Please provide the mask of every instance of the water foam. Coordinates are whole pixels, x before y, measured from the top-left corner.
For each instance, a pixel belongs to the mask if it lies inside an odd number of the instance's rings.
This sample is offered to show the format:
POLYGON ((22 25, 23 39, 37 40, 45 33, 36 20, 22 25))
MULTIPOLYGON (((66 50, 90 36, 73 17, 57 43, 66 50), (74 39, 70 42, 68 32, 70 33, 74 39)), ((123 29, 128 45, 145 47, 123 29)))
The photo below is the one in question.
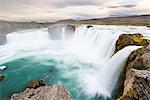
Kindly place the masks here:
POLYGON ((51 56, 57 60, 62 60, 64 65, 59 66, 55 66, 60 70, 64 70, 66 71, 62 72, 61 77, 67 77, 71 78, 76 77, 76 79, 82 92, 90 97, 94 97, 96 94, 101 95, 105 97, 111 97, 112 93, 124 64, 129 54, 134 50, 138 48, 137 46, 126 47, 114 55, 113 54, 115 46, 115 43, 119 36, 124 33, 131 32, 145 32, 145 36, 146 35, 150 35, 148 33, 149 31, 146 32, 142 30, 146 30, 145 27, 128 27, 120 26, 122 27, 112 26, 96 26, 88 28, 86 26, 82 26, 77 28, 74 34, 74 36, 69 39, 65 39, 65 30, 66 29, 62 28, 62 39, 58 40, 52 40, 49 38, 49 34, 47 30, 48 29, 32 30, 15 32, 7 35, 7 44, 2 46, 0 46, 0 60, 2 65, 5 62, 9 62, 16 59, 28 57, 26 56, 35 56, 36 59, 42 59, 44 60, 39 63, 46 65, 50 63, 43 61, 47 61, 51 56), (90 65, 90 67, 85 66, 87 65, 82 65, 79 63, 86 63, 90 65), (74 62, 75 66, 70 67, 74 62), (43 57, 45 58, 40 58, 43 57))

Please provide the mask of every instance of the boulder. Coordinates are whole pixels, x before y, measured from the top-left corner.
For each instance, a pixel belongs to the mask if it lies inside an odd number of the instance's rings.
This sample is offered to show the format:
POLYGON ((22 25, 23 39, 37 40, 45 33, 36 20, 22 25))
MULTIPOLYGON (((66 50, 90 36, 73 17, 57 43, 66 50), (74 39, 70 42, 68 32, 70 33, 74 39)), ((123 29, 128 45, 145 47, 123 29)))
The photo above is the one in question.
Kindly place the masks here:
POLYGON ((32 88, 32 89, 27 88, 27 89, 22 92, 18 94, 14 94, 11 96, 11 100, 73 100, 73 98, 64 86, 52 85, 54 86, 45 86, 39 87, 35 89, 32 88))
POLYGON ((45 81, 43 80, 32 80, 29 86, 27 87, 30 88, 34 88, 35 89, 42 86, 45 86, 45 81))
POLYGON ((143 38, 145 37, 141 34, 121 34, 123 35, 119 36, 119 38, 116 42, 116 46, 115 53, 120 50, 127 46, 131 45, 144 46, 145 47, 149 45, 150 44, 150 40, 146 39, 143 38))
POLYGON ((87 28, 94 27, 92 25, 88 25, 87 28))
POLYGON ((123 96, 120 97, 120 100, 150 100, 150 71, 146 70, 139 70, 135 69, 131 68, 133 69, 128 70, 126 74, 126 78, 125 80, 124 87, 123 96))
POLYGON ((150 67, 150 50, 144 47, 142 48, 140 48, 132 52, 128 58, 127 62, 127 66, 126 70, 129 70, 131 68, 140 69, 138 70, 147 69, 150 67))
POLYGON ((0 74, 0 81, 4 80, 5 78, 5 76, 0 74))

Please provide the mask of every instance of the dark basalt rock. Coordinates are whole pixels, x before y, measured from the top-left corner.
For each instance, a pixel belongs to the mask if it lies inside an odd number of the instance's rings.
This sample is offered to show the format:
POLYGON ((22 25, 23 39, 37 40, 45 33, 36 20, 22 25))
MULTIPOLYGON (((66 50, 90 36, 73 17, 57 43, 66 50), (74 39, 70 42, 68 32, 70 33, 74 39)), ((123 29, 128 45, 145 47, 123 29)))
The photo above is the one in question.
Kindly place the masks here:
POLYGON ((146 26, 150 28, 150 25, 146 26))
POLYGON ((30 88, 34 88, 35 89, 42 86, 45 86, 45 81, 43 80, 32 80, 29 86, 27 87, 30 88))
POLYGON ((87 28, 94 27, 92 25, 88 25, 87 28))
POLYGON ((116 46, 115 53, 120 50, 127 46, 131 45, 144 46, 145 47, 149 45, 150 44, 150 40, 146 39, 143 38, 145 37, 141 34, 122 34, 119 38, 116 43, 116 46))
POLYGON ((5 76, 0 74, 0 81, 4 80, 5 78, 5 76))

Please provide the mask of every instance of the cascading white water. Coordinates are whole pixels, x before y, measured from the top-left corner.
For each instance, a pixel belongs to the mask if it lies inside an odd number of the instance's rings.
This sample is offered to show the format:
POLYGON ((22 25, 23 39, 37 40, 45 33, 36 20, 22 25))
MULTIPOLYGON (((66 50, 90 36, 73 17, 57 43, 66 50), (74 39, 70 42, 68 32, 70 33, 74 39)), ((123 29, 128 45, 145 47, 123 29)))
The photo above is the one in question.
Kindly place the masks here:
POLYGON ((45 41, 43 40, 49 40, 49 35, 47 31, 47 29, 36 30, 36 29, 33 30, 32 28, 31 30, 21 31, 14 32, 10 34, 7 34, 7 38, 6 36, 7 40, 7 42, 10 43, 24 42, 33 41, 43 41, 41 40, 45 41))
MULTIPOLYGON (((116 41, 120 35, 120 34, 132 31, 137 32, 143 32, 144 29, 138 28, 134 30, 129 27, 105 26, 96 26, 88 28, 86 26, 82 26, 77 28, 76 29, 74 35, 68 39, 66 33, 65 28, 61 28, 62 32, 61 34, 56 34, 56 35, 61 36, 60 40, 51 40, 48 35, 52 35, 50 36, 55 39, 55 34, 56 33, 48 33, 47 29, 32 30, 15 32, 7 35, 7 44, 3 46, 0 46, 0 64, 5 63, 3 62, 8 62, 8 59, 17 59, 13 57, 15 57, 20 54, 24 56, 31 53, 31 54, 36 56, 36 58, 40 57, 44 54, 45 59, 50 57, 54 57, 58 59, 63 58, 64 62, 71 62, 76 63, 78 62, 72 60, 75 59, 79 59, 81 63, 82 62, 89 64, 89 63, 92 64, 92 67, 78 66, 76 66, 75 70, 67 71, 71 67, 64 64, 64 65, 66 72, 62 74, 61 78, 62 77, 71 77, 71 79, 73 74, 74 76, 72 77, 78 77, 75 79, 79 82, 78 83, 85 95, 88 95, 89 97, 93 97, 98 94, 99 95, 101 95, 105 97, 110 97, 112 94, 113 89, 114 89, 119 76, 124 64, 125 63, 128 56, 132 51, 138 48, 137 46, 132 46, 124 48, 114 55, 113 56, 116 41), (68 59, 68 55, 72 57, 68 59)), ((149 30, 146 34, 150 33, 149 30)), ((55 66, 58 67, 60 66, 55 66)))
POLYGON ((117 83, 119 76, 120 75, 122 70, 125 65, 125 63, 130 53, 135 50, 139 48, 139 46, 130 46, 126 47, 118 52, 108 60, 108 62, 105 66, 101 71, 99 74, 99 86, 100 90, 99 93, 110 97, 117 83))
POLYGON ((81 27, 80 27, 76 29, 75 33, 74 40, 71 41, 73 42, 70 42, 72 46, 70 51, 89 58, 91 60, 97 61, 97 59, 99 63, 100 59, 104 61, 102 62, 106 62, 112 55, 114 50, 116 40, 117 40, 120 34, 118 33, 114 34, 114 33, 110 31, 105 29, 106 30, 102 30, 94 27, 88 28, 85 26, 81 27))
POLYGON ((115 87, 116 83, 118 80, 120 73, 121 72, 129 54, 134 50, 140 47, 136 46, 130 46, 123 49, 117 53, 113 56, 112 55, 114 51, 115 43, 118 38, 120 35, 120 34, 111 32, 108 30, 100 30, 94 27, 93 27, 89 29, 84 26, 85 27, 81 27, 75 31, 75 44, 73 44, 74 48, 71 49, 79 52, 76 53, 82 52, 79 55, 85 56, 85 57, 89 59, 100 63, 101 64, 100 69, 95 69, 98 70, 94 72, 94 74, 90 72, 80 76, 78 77, 82 77, 81 80, 84 85, 83 87, 85 88, 84 90, 86 91, 88 95, 92 95, 94 96, 96 94, 102 95, 108 97, 110 97, 115 87), (79 49, 78 46, 78 45, 80 45, 79 49), (84 51, 81 52, 81 49, 82 50, 84 51), (84 82, 83 80, 84 78, 84 82))
POLYGON ((62 30, 62 39, 65 39, 65 27, 63 27, 62 30))

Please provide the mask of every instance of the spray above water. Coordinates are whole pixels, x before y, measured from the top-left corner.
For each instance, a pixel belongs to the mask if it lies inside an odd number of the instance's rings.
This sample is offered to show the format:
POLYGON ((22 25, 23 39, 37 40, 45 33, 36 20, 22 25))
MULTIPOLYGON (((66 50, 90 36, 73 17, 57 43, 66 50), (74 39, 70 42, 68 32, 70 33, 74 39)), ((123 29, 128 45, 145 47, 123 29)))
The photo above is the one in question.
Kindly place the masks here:
MULTIPOLYGON (((66 28, 62 27, 61 30, 57 30, 56 35, 53 30, 44 29, 35 30, 21 31, 15 32, 7 35, 7 44, 0 46, 0 64, 5 64, 3 63, 14 61, 20 58, 26 58, 29 56, 34 56, 36 58, 30 61, 38 59, 39 63, 43 65, 41 68, 46 65, 51 66, 49 63, 54 60, 48 60, 51 59, 55 59, 56 62, 61 60, 63 63, 55 66, 55 69, 59 69, 60 73, 59 76, 54 76, 57 77, 64 78, 70 80, 66 83, 71 91, 82 92, 82 94, 87 96, 87 97, 91 98, 98 94, 99 96, 106 97, 111 97, 118 80, 120 73, 122 70, 128 56, 131 52, 140 47, 134 46, 130 46, 123 49, 118 52, 113 56, 116 41, 121 34, 126 32, 135 31, 141 32, 141 28, 139 29, 132 30, 128 27, 124 28, 125 27, 109 26, 96 26, 88 28, 86 26, 83 26, 76 28, 74 34, 70 34, 66 33, 66 28), (80 89, 81 90, 73 90, 73 86, 80 89), (73 80, 76 80, 76 86, 73 81, 73 80), (41 60, 40 63, 39 59, 41 60)), ((79 95, 74 95, 77 96, 79 95)), ((76 98, 78 97, 73 97, 76 98)))

